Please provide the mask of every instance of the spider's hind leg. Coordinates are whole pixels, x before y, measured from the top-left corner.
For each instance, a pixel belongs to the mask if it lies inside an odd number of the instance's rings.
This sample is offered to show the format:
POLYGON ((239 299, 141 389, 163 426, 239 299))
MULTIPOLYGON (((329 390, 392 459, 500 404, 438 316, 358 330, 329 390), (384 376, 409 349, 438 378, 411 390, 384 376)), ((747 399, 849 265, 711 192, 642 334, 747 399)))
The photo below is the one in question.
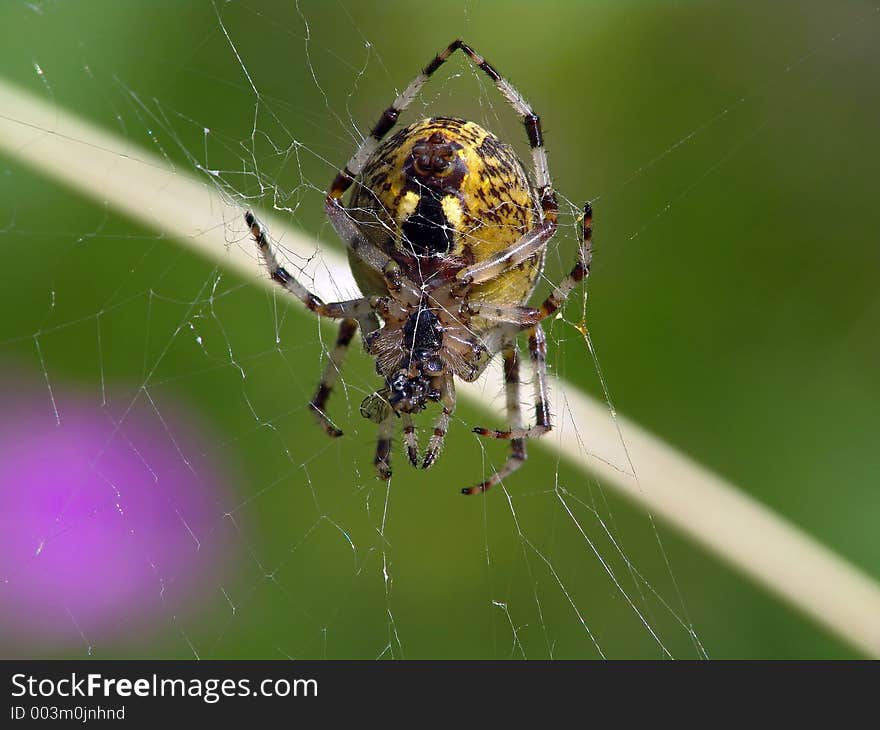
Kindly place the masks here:
MULTIPOLYGON (((514 341, 503 353, 505 387, 506 397, 506 407, 511 430, 522 430, 519 388, 520 384, 519 373, 519 358, 518 349, 514 341)), ((527 457, 525 438, 511 438, 511 452, 505 464, 488 479, 478 485, 462 489, 462 493, 466 495, 478 494, 486 491, 500 482, 521 467, 527 457)))

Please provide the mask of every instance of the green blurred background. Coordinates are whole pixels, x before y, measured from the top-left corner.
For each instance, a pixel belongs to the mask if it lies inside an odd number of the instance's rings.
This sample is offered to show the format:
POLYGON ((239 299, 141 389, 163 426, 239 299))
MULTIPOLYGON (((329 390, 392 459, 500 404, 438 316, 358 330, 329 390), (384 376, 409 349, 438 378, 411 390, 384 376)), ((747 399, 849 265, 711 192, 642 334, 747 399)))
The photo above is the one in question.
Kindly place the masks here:
MULTIPOLYGON (((340 248, 320 211, 322 190, 387 103, 442 46, 461 35, 515 83, 543 118, 552 171, 568 214, 548 261, 550 279, 569 266, 574 254, 573 210, 594 199, 596 248, 587 319, 616 408, 743 488, 875 577, 880 578, 878 473, 880 314, 876 204, 880 94, 880 15, 870 3, 630 2, 319 3, 291 2, 5 3, 0 22, 8 31, 0 51, 2 76, 172 160, 180 169, 217 168, 235 191, 284 208, 290 221, 330 247, 340 248), (258 103, 226 37, 225 26, 262 98, 258 103)), ((552 491, 557 482, 578 498, 576 517, 672 656, 700 656, 681 620, 687 615, 710 657, 848 657, 852 650, 658 523, 681 601, 647 517, 535 445, 529 464, 507 484, 514 510, 501 490, 473 500, 457 493, 503 461, 504 448, 483 447, 466 428, 485 417, 462 406, 444 457, 428 474, 398 467, 389 492, 371 474, 373 427, 356 410, 375 382, 370 361, 354 352, 331 408, 347 437, 329 444, 305 409, 334 330, 248 281, 223 273, 214 291, 214 264, 11 161, 0 158, 0 366, 43 373, 32 336, 37 333, 53 381, 99 397, 100 371, 117 392, 134 392, 164 350, 148 385, 158 403, 183 403, 211 425, 220 457, 239 472, 229 504, 240 558, 223 589, 198 594, 188 615, 94 642, 96 656, 192 657, 180 626, 203 657, 596 657, 660 657, 663 652, 606 574, 552 491), (601 528, 607 524, 651 589, 633 578, 601 528), (174 330, 186 318, 205 345, 174 330), (94 315, 103 309, 101 355, 97 350, 94 315)), ((446 66, 409 115, 453 114, 475 119, 524 150, 521 126, 491 88, 458 59, 446 66)), ((553 369, 601 398, 596 368, 578 332, 562 320, 550 332, 553 369)), ((82 656, 81 644, 40 648, 41 656, 82 656)))

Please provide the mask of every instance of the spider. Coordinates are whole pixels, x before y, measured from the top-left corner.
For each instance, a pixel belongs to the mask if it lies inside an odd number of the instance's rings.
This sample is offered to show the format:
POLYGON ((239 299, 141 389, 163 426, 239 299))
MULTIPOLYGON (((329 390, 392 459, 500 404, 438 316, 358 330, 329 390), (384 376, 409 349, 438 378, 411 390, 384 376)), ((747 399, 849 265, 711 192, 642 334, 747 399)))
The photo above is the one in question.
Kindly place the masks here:
POLYGON ((341 320, 338 337, 309 408, 330 437, 343 435, 326 414, 326 406, 347 349, 358 328, 385 386, 363 400, 361 414, 379 425, 374 463, 379 479, 391 478, 390 455, 396 417, 401 419, 405 449, 412 466, 428 469, 438 459, 456 403, 455 378, 474 382, 497 352, 503 353, 508 429, 473 428, 479 436, 510 441, 510 454, 504 465, 482 483, 462 490, 465 495, 484 492, 514 472, 526 460, 526 440, 546 434, 552 428, 547 386, 546 339, 540 322, 558 310, 573 289, 590 274, 592 210, 586 203, 577 264, 537 309, 527 305, 542 271, 546 245, 557 230, 558 205, 549 174, 540 120, 517 90, 474 50, 457 39, 431 61, 385 111, 330 186, 323 205, 328 219, 347 247, 350 266, 364 297, 326 304, 279 264, 266 230, 249 210, 244 217, 273 279, 319 316, 341 320), (533 181, 509 145, 473 122, 445 117, 420 120, 381 142, 430 77, 458 49, 491 80, 522 120, 533 156, 533 181), (519 381, 520 358, 515 337, 526 332, 533 374, 535 424, 524 428, 520 414, 519 381), (412 417, 433 401, 442 407, 421 459, 412 417), (347 208, 341 198, 354 185, 347 208))

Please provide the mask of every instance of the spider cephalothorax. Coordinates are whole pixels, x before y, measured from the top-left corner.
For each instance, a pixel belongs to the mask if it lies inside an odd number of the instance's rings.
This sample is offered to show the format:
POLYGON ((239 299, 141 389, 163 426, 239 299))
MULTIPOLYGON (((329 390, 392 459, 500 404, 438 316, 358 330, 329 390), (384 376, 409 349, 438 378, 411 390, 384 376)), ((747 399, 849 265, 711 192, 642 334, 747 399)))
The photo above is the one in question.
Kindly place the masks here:
POLYGON ((398 417, 403 423, 404 444, 411 464, 428 469, 439 455, 455 405, 455 378, 473 382, 497 352, 503 355, 510 427, 506 430, 474 429, 479 435, 511 441, 511 453, 505 465, 482 484, 462 490, 468 495, 486 490, 517 469, 526 458, 525 439, 542 435, 551 429, 546 380, 546 342, 540 322, 559 308, 573 288, 590 272, 591 208, 585 205, 582 245, 574 268, 537 309, 526 306, 542 270, 545 249, 557 226, 557 203, 550 179, 539 118, 521 96, 492 66, 461 41, 455 41, 436 57, 382 114, 371 132, 332 183, 325 201, 325 213, 346 245, 353 273, 364 297, 344 302, 324 303, 279 265, 265 231, 250 212, 245 217, 274 279, 319 315, 342 320, 339 335, 311 408, 329 436, 341 435, 324 410, 345 352, 358 327, 384 385, 362 402, 361 414, 380 425, 375 463, 379 477, 389 478, 391 437, 398 417), (522 119, 532 152, 534 175, 532 180, 512 148, 476 123, 438 116, 417 122, 381 142, 430 76, 459 48, 492 81, 522 119), (535 425, 523 428, 520 415, 517 334, 527 333, 535 394, 535 425), (435 401, 442 407, 423 457, 419 453, 412 417, 435 401), (353 187, 349 204, 343 207, 342 198, 353 187))

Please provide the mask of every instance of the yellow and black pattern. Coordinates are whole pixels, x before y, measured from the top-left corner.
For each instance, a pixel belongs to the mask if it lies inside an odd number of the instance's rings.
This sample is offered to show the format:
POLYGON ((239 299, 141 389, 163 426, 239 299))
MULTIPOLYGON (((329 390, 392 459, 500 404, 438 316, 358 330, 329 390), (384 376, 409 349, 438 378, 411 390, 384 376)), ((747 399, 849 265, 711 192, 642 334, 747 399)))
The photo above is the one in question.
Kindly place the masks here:
MULTIPOLYGON (((486 259, 515 243, 541 217, 538 200, 524 167, 511 147, 474 122, 444 117, 436 117, 417 122, 402 130, 383 143, 367 163, 354 189, 348 209, 377 247, 397 260, 412 280, 421 275, 436 276, 439 268, 445 276, 454 275, 456 270, 486 259), (455 158, 450 164, 452 170, 441 185, 431 186, 411 170, 414 151, 432 140, 451 148, 455 158), (426 199, 437 199, 443 218, 431 221, 435 230, 447 231, 451 237, 448 249, 426 252, 415 237, 406 235, 408 221, 418 214, 426 199), (441 256, 444 262, 410 261, 424 255, 441 256)), ((543 250, 493 280, 474 287, 472 298, 509 304, 523 304, 532 293, 543 262, 543 250)), ((370 274, 356 257, 350 257, 359 284, 372 293, 384 289, 381 279, 370 274)))

